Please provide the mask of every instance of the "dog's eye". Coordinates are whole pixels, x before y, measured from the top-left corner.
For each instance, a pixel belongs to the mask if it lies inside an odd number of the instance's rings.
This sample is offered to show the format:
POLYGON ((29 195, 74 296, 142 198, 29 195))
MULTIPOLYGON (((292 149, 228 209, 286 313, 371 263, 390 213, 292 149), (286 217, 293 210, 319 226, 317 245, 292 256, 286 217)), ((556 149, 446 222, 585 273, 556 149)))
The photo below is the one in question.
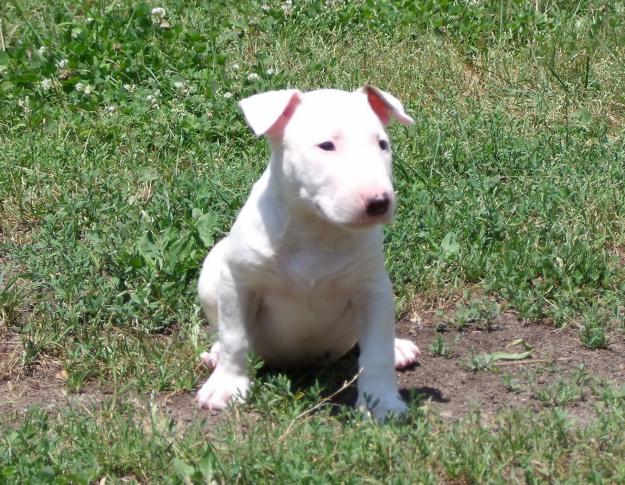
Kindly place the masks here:
POLYGON ((389 149, 389 145, 387 141, 385 140, 379 140, 379 145, 380 149, 386 151, 389 149))
POLYGON ((318 145, 318 147, 325 151, 333 151, 335 150, 335 146, 333 142, 329 141, 325 142, 324 142, 318 145))

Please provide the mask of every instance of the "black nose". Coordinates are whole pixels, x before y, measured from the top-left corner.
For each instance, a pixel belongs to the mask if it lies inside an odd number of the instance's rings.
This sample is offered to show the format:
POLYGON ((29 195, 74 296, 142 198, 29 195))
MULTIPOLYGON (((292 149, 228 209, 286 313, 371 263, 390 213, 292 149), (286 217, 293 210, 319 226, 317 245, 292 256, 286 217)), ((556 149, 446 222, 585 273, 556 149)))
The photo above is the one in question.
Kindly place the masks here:
POLYGON ((390 196, 386 193, 376 195, 367 199, 365 205, 367 215, 374 216, 381 215, 387 212, 389 208, 390 204, 390 196))

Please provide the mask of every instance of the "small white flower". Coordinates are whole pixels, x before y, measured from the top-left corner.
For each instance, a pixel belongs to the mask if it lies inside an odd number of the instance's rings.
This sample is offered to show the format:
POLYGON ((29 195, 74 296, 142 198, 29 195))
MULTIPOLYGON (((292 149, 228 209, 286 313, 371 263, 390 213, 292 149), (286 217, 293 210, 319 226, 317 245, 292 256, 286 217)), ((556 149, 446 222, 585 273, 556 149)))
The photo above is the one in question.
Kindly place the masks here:
POLYGON ((282 3, 281 7, 285 15, 291 14, 293 6, 292 5, 292 0, 286 0, 282 3))
POLYGON ((235 71, 240 69, 240 68, 239 64, 235 63, 231 65, 232 70, 236 70, 235 71))
POLYGON ((233 94, 234 93, 229 92, 225 92, 223 95, 224 98, 227 99, 228 99, 232 98, 233 94))
POLYGON ((156 7, 151 10, 151 18, 152 22, 158 26, 163 29, 167 29, 171 28, 171 24, 169 22, 166 18, 167 17, 167 13, 165 9, 161 7, 156 7))
POLYGON ((48 49, 44 44, 37 49, 37 51, 40 56, 44 56, 47 53, 48 49))
POLYGON ((261 9, 266 12, 271 10, 271 9, 270 5, 269 5, 265 3, 261 5, 261 9))
POLYGON ((76 91, 81 92, 88 96, 94 92, 94 88, 91 85, 80 82, 75 85, 75 87, 76 91))
POLYGON ((247 75, 247 79, 250 81, 255 81, 260 79, 260 76, 256 73, 251 73, 247 75))
MULTIPOLYGON (((142 210, 140 211, 141 215, 141 220, 143 220, 149 223, 153 222, 154 218, 154 217, 149 214, 144 210, 142 210)), ((146 302, 147 304, 147 301, 146 302)))
POLYGON ((49 78, 44 78, 39 84, 42 90, 45 91, 49 91, 53 86, 53 81, 49 78))
POLYGON ((112 105, 109 105, 105 107, 105 112, 112 114, 113 113, 116 111, 116 106, 112 105))
POLYGON ((158 103, 160 95, 161 94, 159 90, 157 90, 152 93, 146 96, 146 100, 150 106, 154 108, 158 107, 158 103))
POLYGON ((184 95, 187 95, 195 91, 195 86, 190 85, 187 81, 178 81, 174 82, 174 88, 180 93, 184 95))
POLYGON ((269 68, 269 70, 268 68, 266 72, 267 74, 267 75, 271 76, 275 74, 276 72, 277 71, 273 68, 269 68))
POLYGON ((171 110, 171 112, 175 115, 179 117, 182 117, 193 116, 188 113, 185 108, 184 104, 177 102, 173 102, 170 104, 171 110))
POLYGON ((27 95, 25 98, 20 98, 18 101, 18 105, 24 112, 24 114, 29 114, 32 110, 30 106, 30 99, 27 95))
POLYGON ((156 7, 151 10, 151 16, 153 21, 163 19, 166 15, 166 11, 164 8, 160 7, 156 7))
POLYGON ((129 84, 125 83, 124 85, 123 83, 123 88, 131 93, 135 91, 136 87, 137 86, 133 84, 129 84))
POLYGON ((67 68, 68 64, 68 60, 66 59, 61 59, 56 62, 56 67, 59 69, 63 69, 67 68))

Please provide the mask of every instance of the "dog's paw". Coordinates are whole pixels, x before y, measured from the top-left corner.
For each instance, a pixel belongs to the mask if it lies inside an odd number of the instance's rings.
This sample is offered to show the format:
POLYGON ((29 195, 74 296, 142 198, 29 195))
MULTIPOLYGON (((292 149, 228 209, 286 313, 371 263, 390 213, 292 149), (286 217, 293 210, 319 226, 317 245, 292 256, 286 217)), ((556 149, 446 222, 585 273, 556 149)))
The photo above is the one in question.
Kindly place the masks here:
POLYGON ((383 421, 389 418, 396 418, 402 416, 407 410, 407 406, 403 400, 396 393, 391 393, 381 396, 372 396, 365 393, 360 394, 356 404, 357 407, 369 414, 378 421, 383 421))
POLYGON ((201 361, 210 369, 215 369, 217 366, 219 357, 220 349, 220 343, 216 342, 211 348, 209 352, 203 352, 200 356, 201 361))
POLYGON ((412 342, 410 340, 395 338, 394 343, 395 367, 397 369, 404 369, 417 363, 418 358, 421 354, 420 349, 412 342))
POLYGON ((215 369, 207 381, 200 389, 197 394, 196 399, 199 407, 203 409, 214 410, 220 410, 226 408, 230 402, 243 402, 247 393, 250 383, 248 376, 236 375, 219 371, 219 369, 215 369))

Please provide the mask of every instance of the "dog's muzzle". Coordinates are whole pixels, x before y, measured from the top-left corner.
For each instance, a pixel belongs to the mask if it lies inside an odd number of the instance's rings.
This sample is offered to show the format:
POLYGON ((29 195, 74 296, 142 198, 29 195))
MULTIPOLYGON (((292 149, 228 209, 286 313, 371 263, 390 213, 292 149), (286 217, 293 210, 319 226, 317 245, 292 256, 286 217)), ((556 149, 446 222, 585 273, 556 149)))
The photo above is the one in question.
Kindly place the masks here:
POLYGON ((390 206, 390 198, 387 193, 383 193, 369 198, 365 202, 365 208, 367 215, 372 216, 377 216, 385 214, 388 210, 390 206))

